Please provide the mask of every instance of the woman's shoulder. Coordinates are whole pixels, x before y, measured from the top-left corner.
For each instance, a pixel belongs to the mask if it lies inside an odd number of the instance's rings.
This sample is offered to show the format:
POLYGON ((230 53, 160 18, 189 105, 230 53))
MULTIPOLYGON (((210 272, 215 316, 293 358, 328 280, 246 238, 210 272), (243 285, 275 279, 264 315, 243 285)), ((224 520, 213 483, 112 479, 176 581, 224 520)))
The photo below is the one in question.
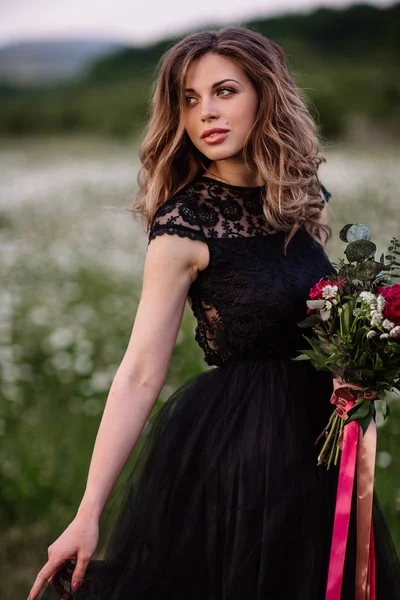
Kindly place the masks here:
POLYGON ((158 207, 151 222, 149 234, 149 241, 161 233, 176 234, 182 237, 189 237, 192 239, 198 239, 205 240, 201 219, 199 212, 199 197, 195 182, 191 183, 173 194, 158 207))

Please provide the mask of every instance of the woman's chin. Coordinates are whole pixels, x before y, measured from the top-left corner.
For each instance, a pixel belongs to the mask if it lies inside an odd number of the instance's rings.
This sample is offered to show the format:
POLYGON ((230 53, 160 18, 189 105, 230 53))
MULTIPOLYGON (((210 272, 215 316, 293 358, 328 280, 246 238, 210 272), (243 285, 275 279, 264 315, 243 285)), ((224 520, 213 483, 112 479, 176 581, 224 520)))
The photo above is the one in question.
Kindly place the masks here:
POLYGON ((229 149, 220 147, 220 148, 214 147, 216 148, 210 148, 203 152, 203 153, 209 160, 214 161, 221 161, 230 159, 234 158, 236 159, 242 156, 242 150, 233 149, 229 149))

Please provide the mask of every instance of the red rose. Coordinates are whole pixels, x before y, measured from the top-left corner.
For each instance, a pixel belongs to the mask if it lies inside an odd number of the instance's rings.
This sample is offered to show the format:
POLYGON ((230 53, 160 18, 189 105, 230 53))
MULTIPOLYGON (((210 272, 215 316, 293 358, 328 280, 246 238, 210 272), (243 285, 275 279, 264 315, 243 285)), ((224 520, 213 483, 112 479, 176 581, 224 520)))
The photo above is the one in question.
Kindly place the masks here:
MULTIPOLYGON (((309 293, 309 298, 312 300, 324 299, 322 293, 326 286, 331 286, 338 285, 338 294, 340 295, 344 293, 345 288, 344 283, 340 277, 335 281, 333 281, 326 279, 321 278, 311 289, 309 293)), ((314 314, 317 310, 309 308, 307 311, 308 315, 314 314)))
POLYGON ((310 291, 309 294, 310 299, 314 300, 319 299, 324 299, 322 294, 323 290, 327 285, 331 286, 338 285, 338 294, 343 294, 344 290, 344 282, 339 278, 335 281, 333 281, 321 278, 318 283, 313 286, 310 291))
POLYGON ((314 300, 318 299, 322 299, 322 294, 323 288, 327 285, 327 281, 322 278, 318 281, 319 282, 312 287, 309 293, 309 295, 310 299, 314 300))
POLYGON ((385 299, 385 305, 383 311, 383 316, 387 319, 394 323, 395 326, 400 326, 400 284, 395 284, 390 287, 381 287, 377 289, 378 294, 381 294, 385 299))

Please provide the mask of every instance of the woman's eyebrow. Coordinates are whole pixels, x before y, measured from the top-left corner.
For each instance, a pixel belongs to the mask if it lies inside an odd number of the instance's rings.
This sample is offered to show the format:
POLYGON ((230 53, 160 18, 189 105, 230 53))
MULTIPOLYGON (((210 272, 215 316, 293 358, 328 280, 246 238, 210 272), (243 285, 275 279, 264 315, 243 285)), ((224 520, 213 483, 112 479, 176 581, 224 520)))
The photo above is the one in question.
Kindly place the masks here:
MULTIPOLYGON (((212 85, 212 89, 213 89, 228 81, 233 81, 241 85, 240 82, 232 78, 227 78, 217 82, 212 85)), ((185 88, 185 92, 194 92, 196 91, 192 88, 185 88)))

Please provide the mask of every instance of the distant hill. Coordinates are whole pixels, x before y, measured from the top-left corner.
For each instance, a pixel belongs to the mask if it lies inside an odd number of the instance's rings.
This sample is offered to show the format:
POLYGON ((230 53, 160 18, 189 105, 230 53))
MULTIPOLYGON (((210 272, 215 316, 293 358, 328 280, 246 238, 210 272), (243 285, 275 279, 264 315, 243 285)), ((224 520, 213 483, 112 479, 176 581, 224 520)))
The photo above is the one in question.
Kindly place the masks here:
POLYGON ((4 83, 22 85, 64 81, 82 77, 92 62, 105 56, 122 50, 125 45, 105 40, 83 39, 68 39, 62 40, 14 43, 0 48, 0 80, 4 83))
MULTIPOLYGON (((149 100, 157 63, 164 52, 176 42, 176 38, 168 38, 151 45, 140 47, 120 45, 105 41, 70 40, 56 43, 26 44, 0 49, 0 135, 94 132, 120 136, 135 135, 142 131, 148 117, 149 100), (14 77, 14 81, 2 79, 2 72, 14 77), (59 84, 41 85, 46 79, 59 84)), ((354 4, 344 9, 320 8, 307 14, 289 14, 271 18, 255 20, 244 24, 279 43, 285 51, 290 71, 295 81, 306 93, 309 107, 324 136, 331 138, 349 135, 363 135, 367 131, 378 137, 383 135, 398 140, 400 133, 400 2, 386 7, 379 7, 368 4, 354 4)))
MULTIPOLYGON (((340 60, 351 63, 358 60, 362 62, 366 59, 375 61, 379 60, 393 64, 398 64, 400 60, 400 2, 385 8, 361 3, 352 5, 344 9, 325 8, 321 7, 309 13, 287 14, 246 22, 244 24, 282 45, 289 56, 290 63, 298 64, 302 67, 325 61, 331 62, 340 60)), ((154 44, 144 47, 127 46, 119 52, 108 55, 95 61, 89 71, 87 79, 93 81, 109 81, 137 76, 145 76, 153 71, 159 59, 166 50, 179 40, 181 36, 164 39, 154 44)))

